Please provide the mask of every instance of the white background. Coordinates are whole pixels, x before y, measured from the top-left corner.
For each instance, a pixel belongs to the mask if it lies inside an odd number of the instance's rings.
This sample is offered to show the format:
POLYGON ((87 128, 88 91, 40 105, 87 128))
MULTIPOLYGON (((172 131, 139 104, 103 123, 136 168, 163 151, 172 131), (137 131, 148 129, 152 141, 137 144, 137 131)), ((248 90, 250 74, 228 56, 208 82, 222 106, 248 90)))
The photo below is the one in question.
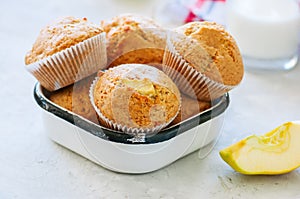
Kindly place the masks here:
POLYGON ((127 12, 134 12, 151 16, 159 1, 143 0, 63 0, 42 1, 34 0, 20 1, 14 0, 0 1, 0 100, 1 104, 0 119, 0 198, 149 198, 278 198, 300 198, 300 169, 285 175, 273 176, 246 176, 238 174, 222 161, 218 154, 219 150, 253 133, 262 134, 287 121, 300 119, 300 65, 292 71, 285 73, 255 73, 247 72, 240 86, 230 93, 231 103, 226 115, 224 127, 220 138, 214 150, 204 159, 200 159, 197 152, 176 162, 169 166, 158 171, 142 175, 132 175, 118 174, 107 170, 75 154, 51 141, 44 133, 44 129, 40 115, 41 111, 33 99, 33 87, 36 81, 24 68, 24 55, 31 47, 40 29, 58 16, 71 15, 81 17, 86 17, 96 23, 120 13, 127 12))

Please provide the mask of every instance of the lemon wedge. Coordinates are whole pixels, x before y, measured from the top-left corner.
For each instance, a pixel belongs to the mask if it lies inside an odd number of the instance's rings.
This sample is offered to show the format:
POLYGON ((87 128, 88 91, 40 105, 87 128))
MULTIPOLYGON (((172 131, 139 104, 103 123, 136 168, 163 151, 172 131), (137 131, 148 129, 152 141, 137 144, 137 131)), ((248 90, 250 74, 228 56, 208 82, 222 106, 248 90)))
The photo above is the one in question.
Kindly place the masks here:
POLYGON ((252 175, 269 175, 282 174, 287 173, 299 167, 300 165, 300 122, 288 122, 261 136, 252 135, 220 151, 220 155, 224 161, 228 164, 235 170, 243 174, 252 175))

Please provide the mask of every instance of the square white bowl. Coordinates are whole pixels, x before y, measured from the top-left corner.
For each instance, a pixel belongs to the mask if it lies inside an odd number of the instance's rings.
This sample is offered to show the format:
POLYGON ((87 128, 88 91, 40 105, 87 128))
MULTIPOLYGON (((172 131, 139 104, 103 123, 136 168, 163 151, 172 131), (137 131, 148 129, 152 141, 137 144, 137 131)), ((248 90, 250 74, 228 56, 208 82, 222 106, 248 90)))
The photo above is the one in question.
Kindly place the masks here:
POLYGON ((157 134, 149 135, 144 135, 138 138, 121 132, 111 130, 96 124, 86 119, 51 102, 47 97, 47 91, 38 82, 34 89, 34 97, 37 103, 43 110, 44 125, 49 137, 54 141, 63 146, 104 167, 113 171, 124 173, 145 173, 157 170, 213 142, 218 136, 222 127, 224 112, 227 108, 229 104, 229 95, 226 94, 218 99, 213 101, 211 108, 175 125, 167 127, 157 134))

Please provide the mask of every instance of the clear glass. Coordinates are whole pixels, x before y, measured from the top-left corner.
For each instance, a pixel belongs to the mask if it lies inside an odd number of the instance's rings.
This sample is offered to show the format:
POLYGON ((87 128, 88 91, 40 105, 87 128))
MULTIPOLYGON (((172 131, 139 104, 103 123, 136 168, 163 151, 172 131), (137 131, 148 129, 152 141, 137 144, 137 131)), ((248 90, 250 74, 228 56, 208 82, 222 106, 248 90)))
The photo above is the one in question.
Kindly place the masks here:
POLYGON ((299 53, 298 49, 300 26, 300 13, 298 3, 298 1, 294 0, 228 0, 226 11, 227 29, 235 38, 241 51, 244 61, 245 68, 249 70, 283 71, 292 69, 296 66, 299 59, 299 53))
POLYGON ((296 52, 293 56, 285 58, 273 59, 262 59, 243 56, 244 66, 245 64, 246 69, 256 70, 273 71, 284 71, 293 69, 297 64, 299 59, 299 54, 297 53, 296 52))

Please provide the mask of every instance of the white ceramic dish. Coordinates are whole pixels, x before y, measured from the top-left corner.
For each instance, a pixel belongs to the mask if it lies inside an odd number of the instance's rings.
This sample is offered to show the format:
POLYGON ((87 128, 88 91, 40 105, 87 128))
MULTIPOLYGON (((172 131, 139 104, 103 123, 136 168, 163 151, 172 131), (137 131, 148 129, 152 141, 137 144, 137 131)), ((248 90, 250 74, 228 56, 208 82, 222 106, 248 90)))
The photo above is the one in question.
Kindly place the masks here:
POLYGON ((187 120, 175 125, 168 127, 157 134, 138 137, 133 137, 130 135, 108 129, 95 124, 53 103, 47 99, 47 91, 37 83, 34 89, 34 96, 37 103, 43 110, 44 124, 49 137, 54 141, 65 147, 102 166, 113 171, 125 173, 144 173, 154 171, 163 167, 213 142, 219 134, 223 121, 223 113, 227 108, 229 104, 229 96, 227 94, 216 100, 214 102, 211 108, 187 120))

